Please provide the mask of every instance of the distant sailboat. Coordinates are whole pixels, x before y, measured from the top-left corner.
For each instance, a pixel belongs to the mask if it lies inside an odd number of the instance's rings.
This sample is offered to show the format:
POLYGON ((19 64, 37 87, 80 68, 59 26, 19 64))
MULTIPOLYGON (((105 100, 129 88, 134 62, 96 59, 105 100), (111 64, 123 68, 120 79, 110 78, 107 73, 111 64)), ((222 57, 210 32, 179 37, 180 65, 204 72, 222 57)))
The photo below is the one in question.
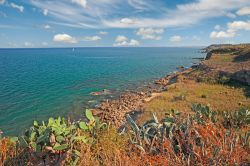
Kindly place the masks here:
POLYGON ((75 48, 72 48, 72 52, 76 51, 75 50, 75 48))

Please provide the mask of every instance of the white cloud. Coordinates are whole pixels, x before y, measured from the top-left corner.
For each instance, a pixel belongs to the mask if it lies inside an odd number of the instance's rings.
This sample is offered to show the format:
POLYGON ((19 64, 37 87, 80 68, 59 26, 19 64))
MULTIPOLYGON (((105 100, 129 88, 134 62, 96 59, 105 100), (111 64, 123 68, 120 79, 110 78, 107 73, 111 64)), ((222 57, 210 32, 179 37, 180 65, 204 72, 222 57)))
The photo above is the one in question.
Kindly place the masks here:
POLYGON ((128 18, 123 18, 123 20, 122 18, 120 22, 124 24, 134 24, 135 22, 135 20, 128 18))
POLYGON ((100 28, 101 26, 101 18, 105 16, 110 16, 110 15, 113 11, 110 4, 112 4, 114 0, 102 0, 88 1, 87 6, 84 10, 81 6, 75 6, 72 1, 73 0, 62 0, 58 1, 54 0, 29 0, 30 4, 38 8, 43 10, 46 9, 49 11, 49 16, 53 18, 55 24, 76 28, 100 28))
POLYGON ((72 2, 77 4, 85 8, 87 7, 87 0, 72 0, 72 2))
POLYGON ((139 46, 140 45, 139 41, 138 41, 134 39, 129 40, 127 37, 120 35, 118 36, 117 36, 114 44, 112 45, 115 46, 139 46))
POLYGON ((250 7, 244 7, 242 8, 235 13, 240 16, 246 15, 250 15, 250 7))
POLYGON ((147 17, 143 17, 133 18, 137 20, 132 24, 123 24, 119 19, 103 20, 103 24, 108 27, 124 28, 127 27, 133 28, 148 27, 183 27, 193 25, 205 19, 217 17, 227 16, 228 17, 235 18, 235 15, 231 12, 247 5, 250 5, 250 1, 248 0, 196 0, 196 1, 188 3, 177 5, 175 10, 171 10, 166 7, 163 11, 161 6, 157 6, 159 9, 159 15, 157 18, 147 17))
POLYGON ((114 46, 139 46, 140 45, 139 41, 132 39, 129 41, 125 41, 118 43, 114 43, 113 47, 114 46))
POLYGON ((81 38, 76 39, 76 38, 71 36, 67 34, 58 34, 54 36, 53 41, 56 42, 71 43, 77 43, 81 41, 98 41, 102 39, 101 37, 97 36, 88 36, 81 38))
POLYGON ((142 0, 128 0, 128 4, 132 7, 137 10, 139 10, 143 11, 152 9, 155 4, 156 6, 156 2, 154 0, 153 2, 142 0))
POLYGON ((236 15, 232 13, 229 12, 225 14, 227 17, 232 18, 236 18, 236 15))
POLYGON ((210 33, 210 38, 213 39, 229 38, 235 37, 236 33, 233 31, 214 31, 210 33))
POLYGON ((34 47, 34 45, 33 44, 29 42, 25 42, 24 45, 26 47, 34 47))
POLYGON ((132 39, 131 39, 129 43, 130 46, 139 46, 140 45, 139 41, 132 39))
POLYGON ((107 35, 109 33, 105 31, 100 31, 99 34, 102 35, 107 35))
POLYGON ((160 28, 139 28, 139 29, 136 33, 137 35, 142 37, 142 39, 158 40, 162 39, 161 38, 161 36, 158 36, 163 33, 164 33, 164 29, 160 28))
POLYGON ((181 42, 182 41, 182 37, 180 36, 176 36, 178 35, 170 37, 169 41, 170 40, 172 42, 181 42))
POLYGON ((44 25, 44 29, 50 29, 52 27, 49 25, 44 25))
POLYGON ((120 35, 118 36, 117 36, 115 41, 118 43, 123 42, 128 40, 128 38, 124 36, 120 35))
POLYGON ((49 9, 44 9, 43 12, 44 16, 47 16, 49 11, 47 10, 49 9))
POLYGON ((250 31, 250 21, 235 21, 233 22, 229 22, 227 25, 227 30, 225 31, 214 31, 210 33, 210 38, 214 39, 227 38, 232 38, 236 36, 237 35, 237 31, 241 30, 250 31))
POLYGON ((83 40, 86 41, 98 41, 102 39, 101 37, 97 36, 86 36, 88 37, 84 37, 83 40))
POLYGON ((247 22, 243 21, 233 21, 235 22, 228 23, 228 27, 229 29, 234 31, 239 30, 246 30, 246 31, 250 30, 250 21, 247 22))
POLYGON ((18 5, 14 3, 10 3, 10 6, 15 9, 20 10, 18 11, 23 12, 24 11, 24 7, 20 5, 18 5))
POLYGON ((0 0, 0 4, 4 4, 5 2, 5 0, 0 0))
POLYGON ((76 23, 71 23, 57 22, 51 21, 53 22, 49 22, 56 25, 57 25, 69 27, 74 28, 83 28, 84 29, 89 28, 93 28, 97 29, 98 27, 88 24, 83 23, 79 23, 75 24, 76 23))
POLYGON ((221 28, 221 26, 219 25, 217 25, 213 28, 216 30, 220 30, 221 28))
POLYGON ((30 0, 31 4, 40 9, 48 9, 50 16, 54 18, 56 22, 61 21, 65 26, 69 26, 77 28, 134 28, 151 27, 155 28, 178 27, 184 27, 196 24, 205 19, 228 16, 229 17, 235 17, 235 15, 231 12, 250 5, 250 0, 197 0, 177 5, 175 9, 168 8, 162 1, 144 0, 68 0, 62 0, 58 1, 54 0, 45 0, 41 1, 35 0, 30 0), (83 7, 76 7, 72 2, 81 6, 83 7), (129 15, 133 15, 133 18, 127 18, 129 15), (141 13, 147 11, 147 14, 141 13))
POLYGON ((73 37, 67 34, 58 34, 54 36, 53 41, 56 42, 71 43, 77 43, 77 40, 73 37))

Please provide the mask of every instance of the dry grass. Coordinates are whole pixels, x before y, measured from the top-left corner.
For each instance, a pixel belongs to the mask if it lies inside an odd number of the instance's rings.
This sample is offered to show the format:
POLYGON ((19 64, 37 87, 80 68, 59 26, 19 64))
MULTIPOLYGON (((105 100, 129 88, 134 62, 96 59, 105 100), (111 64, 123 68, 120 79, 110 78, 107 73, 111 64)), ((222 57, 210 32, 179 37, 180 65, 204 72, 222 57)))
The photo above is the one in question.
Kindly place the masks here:
POLYGON ((194 149, 198 155, 197 158, 199 163, 202 163, 202 165, 212 165, 210 159, 213 158, 212 164, 213 163, 218 163, 214 165, 217 165, 223 164, 230 165, 240 165, 244 163, 249 163, 249 148, 243 148, 241 140, 237 140, 234 147, 230 151, 229 145, 233 144, 235 139, 233 138, 237 138, 237 133, 230 131, 230 133, 226 139, 225 134, 226 136, 228 132, 222 127, 217 126, 208 123, 204 126, 200 125, 195 125, 195 127, 198 132, 202 138, 206 143, 205 147, 206 155, 202 155, 202 150, 198 147, 194 147, 194 149), (220 149, 216 156, 212 156, 214 155, 215 146, 216 147, 220 149))
POLYGON ((222 54, 224 55, 220 54, 214 54, 209 60, 213 61, 214 62, 220 63, 227 62, 232 62, 235 56, 230 54, 222 54))
POLYGON ((25 149, 17 148, 16 143, 11 142, 10 138, 3 138, 1 139, 0 140, 0 166, 5 166, 9 165, 13 166, 20 165, 28 165, 28 155, 27 157, 28 151, 25 149))
POLYGON ((4 165, 4 164, 7 160, 16 156, 16 151, 15 144, 10 142, 11 141, 7 138, 4 138, 0 140, 0 165, 4 165))
POLYGON ((160 117, 165 113, 171 109, 174 109, 178 111, 182 112, 191 113, 191 107, 192 103, 200 103, 204 105, 210 105, 211 108, 216 111, 230 111, 237 110, 241 108, 250 108, 250 98, 247 98, 244 94, 244 89, 237 89, 227 86, 215 84, 198 83, 194 81, 185 80, 183 81, 169 86, 168 91, 164 92, 159 96, 155 97, 154 99, 149 102, 145 104, 144 108, 145 112, 139 119, 139 121, 143 121, 151 116, 151 112, 155 112, 160 117))
POLYGON ((210 68, 214 69, 218 71, 224 71, 222 72, 233 73, 242 70, 250 70, 250 46, 247 47, 239 48, 239 50, 235 52, 232 51, 231 53, 213 53, 213 54, 210 58, 210 59, 203 62, 202 63, 206 66, 210 68))
POLYGON ((99 133, 98 132, 98 137, 95 142, 94 144, 90 145, 82 144, 81 147, 81 155, 80 160, 78 164, 83 166, 102 165, 133 165, 137 162, 138 158, 134 159, 129 157, 127 153, 130 147, 128 143, 129 143, 128 139, 130 139, 124 135, 119 135, 116 130, 117 129, 116 128, 110 128, 99 133))
POLYGON ((80 159, 77 165, 86 166, 96 166, 100 165, 107 166, 129 166, 133 165, 134 166, 157 165, 162 165, 166 164, 167 160, 165 156, 152 156, 148 154, 143 153, 137 148, 132 145, 127 134, 123 135, 118 134, 117 129, 111 126, 110 128, 99 133, 97 138, 94 144, 90 145, 85 144, 81 144, 81 151, 80 149, 81 154, 80 159), (161 158, 161 161, 157 160, 161 158))
POLYGON ((206 66, 217 71, 222 71, 230 73, 233 73, 242 70, 250 70, 250 62, 249 60, 241 62, 234 62, 234 59, 238 56, 228 55, 223 55, 219 54, 219 55, 216 54, 212 56, 211 59, 208 60, 203 62, 206 66))
MULTIPOLYGON (((249 155, 249 145, 245 141, 246 137, 239 137, 238 130, 231 129, 227 129, 222 126, 220 121, 214 123, 207 119, 205 124, 201 125, 195 120, 187 126, 186 120, 188 116, 182 115, 175 119, 176 130, 172 130, 172 136, 165 136, 166 133, 162 133, 165 137, 164 141, 161 140, 162 135, 153 137, 155 138, 160 137, 160 139, 156 139, 152 141, 152 144, 149 144, 142 139, 142 146, 146 152, 145 156, 147 156, 145 159, 147 165, 202 165, 206 166, 211 165, 249 165, 250 161, 249 155), (178 152, 175 151, 175 145, 178 145, 180 147, 178 152), (150 152, 151 147, 155 151, 150 152), (181 126, 183 127, 179 128, 181 126)), ((239 130, 242 131, 242 128, 239 130)))

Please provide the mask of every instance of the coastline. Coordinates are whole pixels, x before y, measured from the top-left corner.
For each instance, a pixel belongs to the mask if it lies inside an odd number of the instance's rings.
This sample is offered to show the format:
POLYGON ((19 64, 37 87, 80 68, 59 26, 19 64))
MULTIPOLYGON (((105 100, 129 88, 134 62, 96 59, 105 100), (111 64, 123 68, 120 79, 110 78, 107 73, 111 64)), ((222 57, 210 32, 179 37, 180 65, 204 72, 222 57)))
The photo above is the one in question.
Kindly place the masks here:
MULTIPOLYGON (((149 102, 155 98, 159 96, 164 92, 167 91, 168 86, 169 86, 177 82, 178 82, 179 77, 180 77, 189 73, 193 71, 193 65, 190 67, 186 68, 182 66, 178 67, 177 66, 178 71, 173 72, 164 76, 161 78, 154 81, 153 86, 148 86, 142 91, 134 91, 136 92, 131 91, 122 93, 121 94, 118 98, 114 99, 108 99, 105 101, 100 103, 98 107, 90 109, 92 110, 94 115, 100 117, 103 121, 113 125, 117 127, 120 127, 124 125, 126 120, 125 121, 125 116, 128 114, 133 116, 138 114, 143 113, 143 105, 149 102)), ((201 60, 199 64, 202 62, 201 60)))
MULTIPOLYGON (((236 74, 229 73, 220 69, 220 67, 216 67, 207 65, 211 60, 213 64, 213 57, 218 55, 221 56, 220 50, 228 50, 232 52, 232 50, 241 50, 241 45, 212 45, 200 50, 205 50, 201 53, 207 53, 203 58, 199 58, 200 61, 198 63, 194 63, 191 67, 186 68, 182 66, 176 68, 179 70, 177 71, 166 75, 161 78, 154 81, 154 86, 145 88, 144 91, 130 92, 122 93, 119 97, 115 99, 107 100, 101 103, 99 107, 92 109, 95 115, 100 117, 104 121, 114 125, 117 127, 122 127, 125 123, 125 117, 127 114, 131 115, 144 114, 143 105, 160 96, 167 91, 169 86, 179 82, 183 82, 183 79, 194 80, 198 82, 204 82, 203 73, 205 78, 212 82, 219 82, 224 80, 222 80, 225 76, 232 81, 242 84, 250 85, 250 74, 248 65, 245 70, 239 72, 239 67, 237 66, 236 74), (200 70, 204 72, 197 75, 193 74, 200 70), (223 48, 228 46, 229 47, 237 47, 235 48, 223 48)), ((214 63, 216 64, 217 59, 214 63)), ((249 61, 246 62, 249 64, 249 61)), ((231 66, 236 64, 236 63, 231 66)))
MULTIPOLYGON (((107 98, 112 99, 117 99, 121 93, 128 91, 138 91, 152 85, 154 80, 163 76, 167 73, 176 70, 176 66, 183 65, 189 67, 192 63, 198 61, 191 58, 201 56, 197 48, 134 48, 104 49, 82 49, 78 48, 73 54, 71 50, 62 50, 58 49, 54 50, 44 50, 41 56, 38 49, 35 53, 39 56, 33 56, 35 50, 10 50, 9 53, 14 58, 20 58, 20 62, 30 58, 32 59, 26 63, 24 70, 21 63, 18 63, 16 68, 20 68, 22 70, 17 70, 15 75, 20 75, 20 78, 10 73, 3 73, 3 79, 0 90, 4 93, 1 97, 1 113, 2 113, 0 125, 6 135, 10 135, 23 134, 19 131, 24 131, 32 124, 34 119, 39 121, 46 120, 50 117, 54 117, 58 116, 69 117, 73 120, 85 117, 81 114, 85 108, 92 108, 99 104, 107 98), (112 91, 112 95, 94 96, 90 95, 91 92, 100 91, 105 88, 112 91), (29 63, 36 59, 43 70, 39 70, 34 63, 29 63), (13 82, 23 82, 16 85, 7 81, 13 78, 13 82), (33 74, 36 79, 34 82, 29 74, 33 74), (22 126, 22 130, 17 130, 18 126, 22 126), (49 63, 43 64, 41 63, 47 60, 49 63), (47 67, 52 65, 58 67, 47 67)), ((12 66, 6 66, 8 70, 11 70, 12 66)), ((1 58, 6 56, 3 53, 1 58)))
MULTIPOLYGON (((99 165, 94 163, 110 163, 111 160, 117 163, 116 158, 121 155, 126 156, 119 161, 121 163, 131 163, 127 165, 155 165, 160 163, 159 158, 164 163, 167 161, 173 165, 177 163, 188 164, 187 160, 183 159, 182 155, 193 153, 198 154, 203 158, 199 159, 195 158, 190 158, 191 165, 196 163, 236 163, 249 163, 249 131, 250 88, 248 82, 250 75, 245 71, 245 76, 246 80, 236 80, 232 75, 225 79, 225 75, 219 75, 225 73, 230 68, 213 68, 210 63, 214 62, 220 62, 223 67, 226 63, 231 63, 231 69, 236 67, 242 62, 234 62, 233 59, 229 62, 224 59, 229 57, 234 58, 242 57, 242 52, 235 54, 218 54, 212 53, 212 55, 199 63, 188 68, 180 67, 180 71, 169 74, 155 81, 153 86, 145 88, 144 91, 135 91, 123 93, 119 98, 112 100, 107 100, 98 107, 92 110, 86 110, 85 115, 86 119, 82 119, 78 121, 67 121, 63 118, 58 117, 57 119, 51 118, 48 121, 40 123, 34 120, 34 124, 22 137, 5 137, 1 140, 0 148, 7 141, 14 143, 9 147, 15 150, 25 150, 28 157, 28 161, 37 165, 47 162, 64 164, 68 162, 80 163, 89 163, 93 161, 93 165, 99 165), (233 152, 241 151, 241 155, 232 155, 233 152), (202 150, 212 152, 213 154, 203 154, 202 150), (197 147, 188 150, 186 147, 197 147), (19 143, 25 143, 19 148, 19 143), (100 158, 103 154, 108 157, 100 158), (218 151, 214 148, 221 149, 223 151, 218 151), (216 152, 218 155, 212 155, 216 152)), ((20 156, 21 162, 26 162, 21 152, 17 153, 13 157, 5 158, 2 163, 15 162, 20 156)), ((244 63, 249 63, 250 49, 246 54, 244 63)), ((249 65, 242 69, 248 70, 249 65)), ((8 151, 4 154, 12 153, 8 151)))

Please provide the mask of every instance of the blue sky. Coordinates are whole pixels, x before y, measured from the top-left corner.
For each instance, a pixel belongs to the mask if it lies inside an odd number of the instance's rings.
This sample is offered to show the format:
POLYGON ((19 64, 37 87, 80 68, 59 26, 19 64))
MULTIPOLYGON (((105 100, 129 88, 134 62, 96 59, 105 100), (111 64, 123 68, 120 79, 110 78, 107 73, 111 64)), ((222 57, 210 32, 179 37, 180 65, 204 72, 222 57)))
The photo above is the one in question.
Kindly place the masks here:
POLYGON ((150 46, 204 46, 213 43, 243 43, 250 42, 250 0, 0 0, 0 48, 31 47, 87 47, 102 46, 106 47, 139 46, 145 47, 150 46))

